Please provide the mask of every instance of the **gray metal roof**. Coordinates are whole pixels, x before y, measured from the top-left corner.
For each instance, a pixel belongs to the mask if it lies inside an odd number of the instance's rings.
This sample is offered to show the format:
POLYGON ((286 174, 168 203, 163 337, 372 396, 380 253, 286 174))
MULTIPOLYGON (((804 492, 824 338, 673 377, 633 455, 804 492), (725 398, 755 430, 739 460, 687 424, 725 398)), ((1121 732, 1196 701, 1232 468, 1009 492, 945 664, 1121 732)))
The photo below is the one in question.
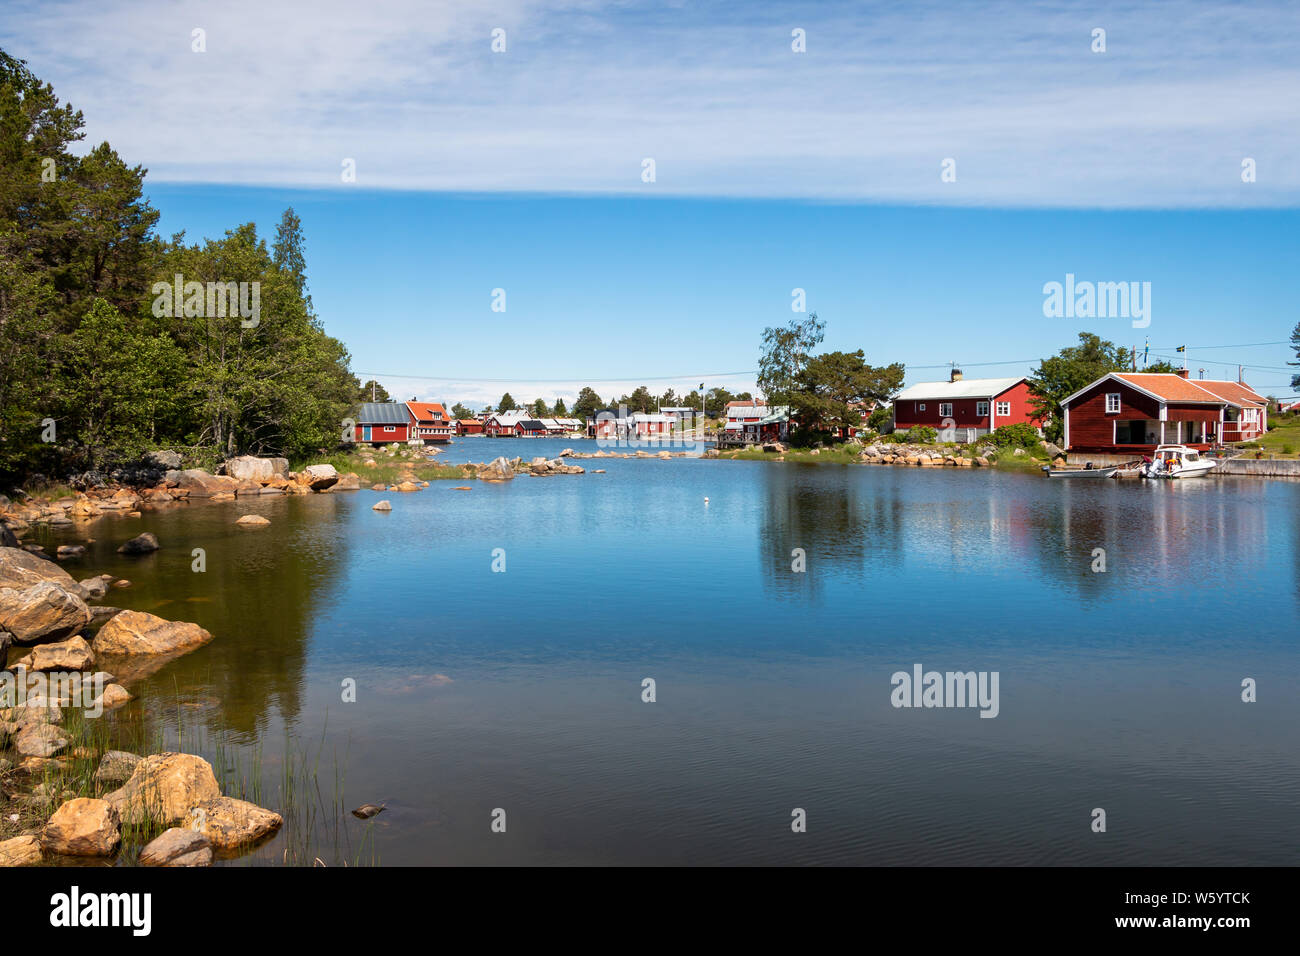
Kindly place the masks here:
POLYGON ((409 420, 408 412, 404 403, 362 403, 356 417, 356 422, 364 424, 406 424, 409 420))

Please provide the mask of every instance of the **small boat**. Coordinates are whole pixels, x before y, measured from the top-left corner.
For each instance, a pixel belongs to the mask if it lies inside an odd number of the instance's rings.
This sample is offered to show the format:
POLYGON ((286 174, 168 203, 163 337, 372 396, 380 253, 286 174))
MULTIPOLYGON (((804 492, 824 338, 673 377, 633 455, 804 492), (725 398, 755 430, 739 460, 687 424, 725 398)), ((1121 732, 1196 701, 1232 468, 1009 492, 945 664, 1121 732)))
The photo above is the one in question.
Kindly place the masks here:
POLYGON ((1109 466, 1098 468, 1094 467, 1091 463, 1087 463, 1083 468, 1053 468, 1046 465, 1042 466, 1042 470, 1049 478, 1079 478, 1100 479, 1111 478, 1120 470, 1120 466, 1109 466))
POLYGON ((1159 445, 1156 450, 1151 462, 1143 464, 1140 470, 1142 477, 1156 479, 1174 479, 1204 476, 1217 466, 1217 460, 1204 457, 1196 450, 1183 445, 1159 445))

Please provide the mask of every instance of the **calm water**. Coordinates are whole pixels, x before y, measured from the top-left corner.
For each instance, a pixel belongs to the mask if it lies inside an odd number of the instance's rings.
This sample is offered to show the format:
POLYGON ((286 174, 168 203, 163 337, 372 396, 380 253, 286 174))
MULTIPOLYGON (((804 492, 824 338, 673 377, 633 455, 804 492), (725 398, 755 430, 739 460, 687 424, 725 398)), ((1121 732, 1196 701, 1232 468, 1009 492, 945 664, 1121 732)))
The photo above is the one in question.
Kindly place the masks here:
MULTIPOLYGON (((227 767, 262 762, 266 804, 275 807, 285 750, 320 754, 321 803, 388 803, 372 822, 324 811, 240 861, 278 863, 304 831, 325 863, 516 864, 1296 864, 1300 837, 1296 624, 1300 590, 1300 483, 1248 480, 1071 483, 993 472, 679 460, 582 461, 609 473, 473 484, 469 493, 442 481, 415 495, 385 493, 394 511, 374 513, 375 492, 187 505, 93 524, 95 543, 74 574, 110 571, 136 583, 109 601, 204 625, 217 639, 153 675, 118 720, 160 723, 227 767), (1000 671, 1000 716, 981 720, 973 709, 893 709, 889 676, 918 662, 933 670, 1000 671), (141 529, 156 532, 163 550, 128 562, 113 549, 141 529), (232 521, 250 511, 272 519, 269 530, 241 532, 232 521), (1240 702, 1241 678, 1257 679, 1259 703, 1240 702), (1092 808, 1106 808, 1108 833, 1090 832, 1092 808), (808 833, 790 832, 793 807, 807 810, 808 833), (507 833, 490 832, 493 808, 506 809, 507 833), (657 681, 657 703, 641 702, 642 678, 657 681), (207 550, 207 572, 190 571, 194 547, 207 550), (807 572, 791 572, 791 549, 806 550, 807 572), (1107 549, 1107 573, 1089 570, 1097 547, 1107 549), (342 703, 341 683, 356 680, 357 702, 342 703), (505 549, 506 573, 491 571, 495 548, 505 549)), ((554 453, 573 442, 475 439, 450 446, 443 461, 554 453)))

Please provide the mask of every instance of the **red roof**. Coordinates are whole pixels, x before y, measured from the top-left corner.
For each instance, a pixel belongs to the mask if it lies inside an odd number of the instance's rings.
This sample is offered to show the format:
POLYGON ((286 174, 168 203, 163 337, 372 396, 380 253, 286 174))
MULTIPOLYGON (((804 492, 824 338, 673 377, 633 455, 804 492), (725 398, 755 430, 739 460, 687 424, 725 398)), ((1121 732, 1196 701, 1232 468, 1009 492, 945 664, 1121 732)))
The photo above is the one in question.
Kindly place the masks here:
POLYGON ((1210 380, 1196 380, 1195 384, 1207 390, 1237 406, 1263 408, 1266 404, 1266 399, 1256 393, 1248 386, 1237 382, 1210 380))
POLYGON ((1166 402, 1217 403, 1222 400, 1221 396, 1202 388, 1198 384, 1173 373, 1115 373, 1114 377, 1149 393, 1166 402))
POLYGON ((434 421, 439 419, 444 422, 449 421, 448 413, 441 403, 409 401, 405 403, 415 417, 416 421, 434 421), (434 417, 437 412, 437 418, 434 417))

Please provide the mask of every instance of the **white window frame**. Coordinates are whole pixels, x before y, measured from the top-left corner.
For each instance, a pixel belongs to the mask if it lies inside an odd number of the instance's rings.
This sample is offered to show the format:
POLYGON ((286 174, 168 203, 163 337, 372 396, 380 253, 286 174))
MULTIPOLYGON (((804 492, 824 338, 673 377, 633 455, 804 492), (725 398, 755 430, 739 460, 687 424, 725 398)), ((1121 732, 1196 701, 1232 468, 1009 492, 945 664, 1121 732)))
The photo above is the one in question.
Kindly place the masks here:
POLYGON ((916 409, 918 412, 922 412, 926 411, 926 403, 918 402, 916 405, 916 409))
POLYGON ((989 409, 990 405, 988 401, 978 401, 976 407, 976 413, 977 417, 986 417, 989 413, 989 409))
POLYGON ((1106 414, 1120 414, 1122 410, 1122 393, 1105 393, 1105 404, 1106 414))
POLYGON ((1009 417, 1011 414, 1011 403, 1009 402, 996 402, 997 417, 1009 417))
POLYGON ((390 425, 385 425, 384 428, 384 432, 387 433, 396 432, 396 426, 390 425))
POLYGON ((953 417, 953 406, 951 402, 941 402, 939 405, 939 413, 940 417, 953 417))

